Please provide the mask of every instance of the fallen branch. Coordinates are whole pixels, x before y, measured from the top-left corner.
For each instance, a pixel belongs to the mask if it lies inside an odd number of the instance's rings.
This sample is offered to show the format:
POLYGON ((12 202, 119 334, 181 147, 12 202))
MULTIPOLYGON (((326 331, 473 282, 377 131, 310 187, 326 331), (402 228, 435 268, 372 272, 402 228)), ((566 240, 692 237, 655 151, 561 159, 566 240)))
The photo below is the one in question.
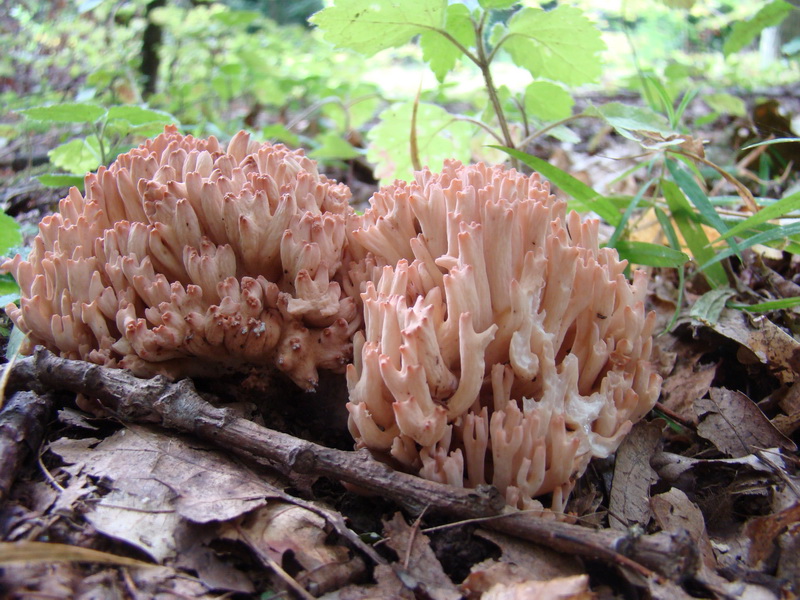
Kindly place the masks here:
POLYGON ((41 395, 28 391, 16 393, 0 412, 0 502, 6 498, 16 477, 18 471, 28 454, 37 452, 45 431, 45 421, 51 411, 52 400, 49 394, 41 395))
POLYGON ((12 368, 9 385, 16 388, 31 387, 38 390, 50 388, 80 393, 95 399, 122 420, 158 424, 195 435, 224 449, 265 463, 283 473, 296 473, 326 477, 354 485, 361 489, 390 499, 414 514, 425 510, 461 519, 484 519, 484 526, 566 553, 599 559, 629 568, 647 577, 655 577, 654 571, 672 579, 686 577, 694 568, 697 559, 691 543, 664 533, 637 537, 610 530, 594 530, 577 525, 545 519, 529 514, 508 512, 504 500, 494 487, 486 486, 476 489, 456 488, 397 471, 376 460, 365 450, 351 452, 332 449, 263 427, 237 416, 227 409, 214 407, 199 395, 189 379, 173 382, 164 378, 140 379, 123 370, 105 368, 86 362, 62 359, 41 348, 33 356, 20 360, 12 368))

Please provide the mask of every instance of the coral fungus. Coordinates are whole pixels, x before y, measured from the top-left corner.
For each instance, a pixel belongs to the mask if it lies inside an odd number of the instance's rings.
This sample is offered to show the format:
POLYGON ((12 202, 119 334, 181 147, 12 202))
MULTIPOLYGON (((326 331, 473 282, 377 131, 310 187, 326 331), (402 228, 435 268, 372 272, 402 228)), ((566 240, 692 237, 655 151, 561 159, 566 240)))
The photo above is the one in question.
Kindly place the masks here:
POLYGON ((10 259, 1 268, 13 273, 21 288, 21 305, 5 308, 17 327, 29 336, 24 351, 40 343, 66 357, 85 359, 99 364, 126 367, 138 374, 207 374, 230 368, 273 363, 306 390, 317 383, 317 367, 341 370, 351 355, 353 333, 362 323, 355 301, 342 293, 339 281, 343 272, 350 190, 319 175, 314 161, 281 145, 259 144, 240 131, 224 149, 213 137, 205 141, 180 134, 170 126, 162 135, 121 156, 111 165, 85 177, 85 197, 75 187, 60 203, 59 212, 42 220, 30 257, 10 259))
POLYGON ((591 458, 609 456, 633 424, 654 405, 661 384, 649 361, 655 315, 645 315, 646 275, 635 271, 632 285, 622 273, 626 265, 611 248, 599 249, 597 221, 582 222, 576 213, 566 214, 564 202, 556 200, 536 175, 528 177, 511 170, 483 165, 464 166, 454 161, 446 164, 442 174, 420 171, 412 183, 398 182, 377 192, 351 236, 383 265, 362 293, 366 329, 355 338, 355 364, 348 367, 350 429, 359 444, 427 478, 460 486, 496 485, 511 505, 521 508, 536 506, 531 499, 552 492, 552 507, 561 511, 576 478, 582 474, 591 458))

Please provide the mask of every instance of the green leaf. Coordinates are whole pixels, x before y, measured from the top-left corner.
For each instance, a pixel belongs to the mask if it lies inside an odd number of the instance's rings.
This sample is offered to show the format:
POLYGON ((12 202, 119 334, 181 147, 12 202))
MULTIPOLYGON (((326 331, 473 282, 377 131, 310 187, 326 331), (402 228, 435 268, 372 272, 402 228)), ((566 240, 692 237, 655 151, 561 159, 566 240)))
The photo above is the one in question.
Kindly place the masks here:
POLYGON ((705 263, 713 259, 715 255, 713 249, 709 247, 709 241, 691 206, 681 190, 675 182, 668 180, 662 180, 662 189, 673 219, 681 234, 695 261, 703 266, 698 267, 704 274, 709 283, 716 288, 728 285, 727 275, 721 265, 715 264, 710 266, 705 263))
POLYGON ((326 8, 313 15, 309 20, 322 30, 324 39, 338 47, 349 48, 370 56, 381 50, 405 44, 415 35, 434 29, 443 29, 445 22, 446 0, 338 0, 335 5, 326 8))
POLYGON ((750 144, 741 148, 740 150, 744 151, 761 146, 765 146, 769 145, 789 143, 796 143, 800 141, 800 138, 795 137, 791 138, 777 138, 760 142, 750 144))
MULTIPOLYGON (((741 240, 738 245, 740 251, 756 244, 767 244, 779 240, 785 240, 791 236, 800 235, 800 223, 794 223, 789 225, 778 227, 774 227, 748 238, 741 240)), ((701 265, 700 269, 705 269, 715 266, 720 261, 733 255, 734 251, 730 248, 726 248, 715 255, 709 257, 705 263, 701 265)))
MULTIPOLYGON (((701 189, 692 176, 674 160, 668 159, 666 162, 670 173, 678 185, 708 223, 715 228, 720 235, 726 233, 728 229, 706 195, 701 189)), ((739 250, 734 240, 729 239, 728 243, 737 254, 739 250)))
POLYGON ((677 9, 688 10, 692 8, 695 3, 695 0, 661 0, 663 4, 672 9, 677 9))
POLYGON ((622 221, 619 211, 609 199, 603 196, 584 183, 574 177, 544 160, 518 150, 499 146, 490 146, 504 151, 511 156, 521 161, 544 176, 566 193, 573 198, 575 202, 570 203, 570 207, 584 212, 593 211, 609 223, 615 227, 622 221))
POLYGON ((284 143, 290 146, 297 147, 300 145, 300 141, 299 137, 284 126, 280 124, 273 124, 264 127, 262 130, 262 137, 284 143))
POLYGON ((0 255, 5 255, 7 251, 11 248, 21 245, 22 241, 22 237, 18 223, 11 217, 4 212, 0 212, 0 255))
POLYGON ((65 103, 56 105, 35 107, 18 111, 28 118, 39 121, 58 123, 94 123, 106 114, 106 109, 98 105, 86 103, 65 103))
MULTIPOLYGON (((367 160, 376 165, 375 174, 382 182, 388 183, 396 177, 403 179, 409 179, 413 172, 410 149, 411 120, 413 101, 394 105, 383 111, 379 116, 379 123, 366 134, 369 141, 367 160)), ((421 102, 418 106, 416 125, 418 151, 421 162, 434 170, 440 169, 445 159, 452 158, 468 162, 471 156, 470 143, 474 134, 475 126, 463 121, 458 121, 441 106, 421 102)))
POLYGON ((665 136, 675 133, 664 117, 648 108, 632 106, 617 102, 610 102, 600 106, 590 105, 583 114, 590 116, 596 116, 603 119, 623 136, 634 139, 628 132, 637 131, 655 132, 665 136))
POLYGON ((19 286, 11 274, 7 273, 4 274, 0 274, 0 308, 4 308, 8 303, 15 302, 19 299, 19 286))
POLYGON ((494 9, 503 10, 509 8, 518 2, 518 0, 479 0, 479 5, 483 8, 487 10, 494 9))
POLYGON ((46 174, 37 177, 39 182, 48 187, 56 188, 61 187, 77 187, 82 190, 83 189, 84 177, 77 175, 55 174, 46 174))
MULTIPOLYGON (((443 81, 447 73, 454 68, 458 60, 462 55, 462 51, 448 39, 440 33, 435 31, 424 31, 420 37, 420 43, 423 53, 423 59, 427 62, 439 81, 443 81)), ((465 4, 452 4, 447 7, 445 30, 456 40, 467 48, 475 44, 475 33, 469 10, 465 4)))
MULTIPOLYGON (((608 241, 607 245, 611 247, 616 247, 619 239, 627 226, 631 216, 643 198, 645 193, 656 180, 656 178, 653 178, 640 187, 636 195, 631 200, 626 207, 619 224, 616 227, 608 241)), ((678 248, 678 246, 674 244, 673 248, 678 248)))
POLYGON ((229 11, 223 11, 212 13, 211 18, 219 22, 227 27, 246 27, 261 17, 260 13, 256 11, 238 10, 231 10, 229 11))
POLYGON ((558 121, 571 116, 574 103, 572 95, 559 85, 544 81, 537 81, 528 85, 525 91, 524 102, 525 109, 527 113, 545 121, 558 121))
POLYGON ((516 65, 528 70, 535 77, 544 77, 571 85, 592 82, 598 79, 602 70, 602 61, 599 53, 606 49, 599 30, 577 7, 561 6, 547 12, 527 7, 520 10, 509 20, 508 34, 504 39, 504 47, 516 65))
POLYGON ((107 120, 110 122, 116 120, 126 121, 130 126, 137 126, 155 123, 170 124, 176 121, 175 117, 167 112, 148 109, 132 105, 126 105, 122 106, 114 106, 109 108, 107 114, 107 120))
POLYGON ((761 302, 753 305, 749 305, 729 303, 728 307, 757 313, 778 310, 800 306, 800 297, 791 297, 777 300, 761 302))
POLYGON ((722 235, 720 239, 725 239, 757 226, 769 220, 781 217, 792 211, 800 208, 800 192, 796 192, 776 202, 765 207, 761 210, 733 227, 722 235))
POLYGON ((722 311, 725 307, 728 300, 736 295, 736 291, 728 287, 708 291, 696 300, 689 313, 691 317, 707 325, 713 326, 717 323, 722 311))
POLYGON ((740 98, 731 94, 721 92, 719 93, 709 94, 702 96, 702 100, 714 111, 724 114, 740 117, 745 117, 747 113, 746 103, 740 98))
POLYGON ((314 140, 320 145, 308 155, 312 158, 320 161, 329 160, 347 160, 362 156, 362 151, 357 149, 340 136, 335 133, 327 133, 319 136, 314 140))
POLYGON ((783 0, 774 0, 758 11, 754 17, 745 21, 739 21, 734 24, 730 34, 723 45, 723 52, 726 57, 737 52, 749 44, 763 29, 780 24, 793 8, 791 4, 783 0))
POLYGON ((681 267, 690 260, 689 256, 683 252, 664 246, 645 242, 622 240, 616 243, 615 247, 621 258, 635 264, 657 267, 662 267, 677 268, 681 267))
POLYGON ((19 353, 21 345, 26 338, 28 336, 15 326, 12 330, 7 343, 5 354, 6 359, 11 360, 15 358, 19 353))
POLYGON ((57 167, 75 175, 80 175, 96 169, 102 164, 102 160, 99 141, 96 136, 90 136, 85 139, 75 139, 59 146, 48 152, 51 163, 57 167))

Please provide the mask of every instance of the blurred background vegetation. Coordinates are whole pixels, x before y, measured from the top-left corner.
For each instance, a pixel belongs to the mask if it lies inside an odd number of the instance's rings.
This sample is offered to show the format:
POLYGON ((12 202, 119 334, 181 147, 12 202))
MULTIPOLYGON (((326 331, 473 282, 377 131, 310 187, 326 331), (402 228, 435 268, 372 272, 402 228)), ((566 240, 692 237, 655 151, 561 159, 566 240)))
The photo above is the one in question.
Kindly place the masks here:
MULTIPOLYGON (((487 102, 478 70, 466 61, 460 62, 441 84, 423 63, 420 48, 413 43, 366 58, 351 51, 333 49, 306 20, 327 4, 321 0, 280 1, 262 0, 25 0, 8 3, 0 22, 0 101, 7 110, 0 125, 0 151, 37 124, 16 114, 19 109, 66 102, 145 106, 167 113, 194 134, 228 137, 243 126, 267 138, 307 147, 322 161, 351 160, 364 154, 365 138, 381 111, 395 102, 412 100, 421 86, 421 100, 439 104, 456 114, 480 115, 487 102)), ((800 11, 794 10, 775 27, 766 28, 741 50, 725 53, 725 44, 735 23, 751 18, 771 2, 730 0, 577 0, 561 3, 577 6, 599 27, 606 46, 600 80, 568 90, 576 98, 582 94, 641 95, 657 109, 659 102, 647 85, 648 78, 655 78, 674 100, 689 89, 702 89, 707 102, 706 122, 722 115, 745 118, 748 107, 740 95, 797 84, 800 69, 800 11)), ((524 92, 531 78, 502 54, 493 64, 495 80, 512 114, 515 110, 513 95, 524 92)), ((487 142, 472 127, 452 134, 462 141, 471 138, 458 158, 486 158, 480 148, 487 142)), ((80 175, 93 160, 88 159, 58 166, 80 175)), ((520 6, 492 12, 493 20, 507 20, 520 6)), ((525 127, 543 126, 548 120, 526 118, 525 127)), ((379 162, 380 149, 372 152, 372 163, 379 162)), ((464 2, 470 10, 478 7, 477 0, 464 2)), ((542 8, 553 9, 559 2, 541 3, 542 8)), ((114 156, 106 151, 101 158, 106 161, 114 156)), ((74 126, 62 135, 75 134, 74 126)))
MULTIPOLYGON (((307 21, 317 11, 356 10, 361 0, 297 0, 24 0, 7 3, 0 13, 0 99, 0 172, 5 212, 16 217, 43 200, 34 185, 57 186, 49 206, 68 185, 82 186, 82 176, 174 122, 185 132, 227 139, 243 127, 262 139, 304 148, 334 176, 352 187, 356 200, 364 201, 380 182, 409 177, 414 166, 439 168, 443 159, 510 161, 517 167, 539 169, 570 197, 574 208, 599 214, 609 226, 608 243, 637 264, 680 267, 691 257, 707 289, 736 284, 725 260, 747 247, 763 243, 796 256, 800 247, 798 173, 800 150, 791 116, 800 112, 800 8, 784 0, 550 0, 468 0, 448 3, 443 30, 464 44, 460 49, 412 32, 386 49, 355 52, 363 41, 339 37, 307 21), (574 54, 559 71, 529 60, 509 42, 497 53, 515 27, 558 13, 561 26, 550 42, 566 39, 574 54), (488 50, 492 83, 463 49, 478 54, 477 44, 488 50)), ((387 11, 429 1, 379 2, 387 11)), ((391 26, 382 26, 375 38, 394 33, 391 26)), ((549 51, 534 38, 530 51, 549 51)))

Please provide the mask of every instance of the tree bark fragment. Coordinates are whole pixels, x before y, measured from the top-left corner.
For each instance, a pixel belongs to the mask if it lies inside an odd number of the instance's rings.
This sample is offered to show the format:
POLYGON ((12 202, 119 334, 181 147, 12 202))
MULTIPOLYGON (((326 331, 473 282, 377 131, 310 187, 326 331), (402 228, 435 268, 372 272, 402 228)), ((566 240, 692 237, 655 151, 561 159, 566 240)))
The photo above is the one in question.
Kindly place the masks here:
POLYGON ((49 394, 39 395, 31 391, 23 391, 14 394, 0 411, 0 501, 4 500, 8 495, 18 472, 28 455, 37 453, 46 429, 45 422, 51 411, 52 399, 49 394))

